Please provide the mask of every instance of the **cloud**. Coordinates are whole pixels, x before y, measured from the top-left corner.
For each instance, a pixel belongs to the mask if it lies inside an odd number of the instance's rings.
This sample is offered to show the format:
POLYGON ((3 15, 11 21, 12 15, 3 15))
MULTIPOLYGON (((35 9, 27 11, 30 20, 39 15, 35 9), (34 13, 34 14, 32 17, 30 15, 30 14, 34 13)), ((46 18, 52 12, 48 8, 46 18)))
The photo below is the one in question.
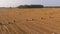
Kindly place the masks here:
POLYGON ((0 0, 0 7, 15 7, 21 4, 23 3, 19 3, 22 1, 16 0, 0 0))
POLYGON ((15 7, 19 5, 30 4, 40 4, 41 2, 41 0, 0 0, 0 7, 11 7, 9 6, 14 7, 15 7))

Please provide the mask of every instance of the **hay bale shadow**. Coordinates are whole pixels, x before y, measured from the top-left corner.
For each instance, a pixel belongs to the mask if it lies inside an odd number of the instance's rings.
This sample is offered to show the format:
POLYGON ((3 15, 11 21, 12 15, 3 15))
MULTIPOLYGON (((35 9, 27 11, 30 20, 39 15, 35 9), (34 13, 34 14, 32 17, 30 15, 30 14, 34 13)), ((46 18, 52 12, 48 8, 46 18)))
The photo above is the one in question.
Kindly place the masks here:
POLYGON ((34 21, 36 19, 26 19, 26 21, 34 21))

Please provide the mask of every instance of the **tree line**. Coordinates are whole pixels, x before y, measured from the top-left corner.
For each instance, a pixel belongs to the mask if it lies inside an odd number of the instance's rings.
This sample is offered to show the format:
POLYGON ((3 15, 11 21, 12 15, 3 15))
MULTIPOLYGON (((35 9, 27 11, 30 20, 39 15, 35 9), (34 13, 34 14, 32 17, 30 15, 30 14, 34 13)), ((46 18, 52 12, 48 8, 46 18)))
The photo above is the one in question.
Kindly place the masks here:
POLYGON ((16 8, 43 8, 45 6, 41 5, 20 5, 16 8))

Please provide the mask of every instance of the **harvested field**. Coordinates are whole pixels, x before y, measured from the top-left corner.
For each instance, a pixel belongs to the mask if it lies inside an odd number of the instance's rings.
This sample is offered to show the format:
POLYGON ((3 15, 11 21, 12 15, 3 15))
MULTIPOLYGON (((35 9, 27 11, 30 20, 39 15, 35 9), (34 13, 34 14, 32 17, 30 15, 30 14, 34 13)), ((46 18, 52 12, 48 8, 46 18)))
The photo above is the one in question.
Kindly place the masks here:
POLYGON ((4 9, 2 9, 4 8, 0 9, 0 34, 60 34, 60 8, 31 8, 29 9, 30 8, 22 9, 16 9, 18 8, 10 9, 12 8, 6 9, 8 8, 4 9))

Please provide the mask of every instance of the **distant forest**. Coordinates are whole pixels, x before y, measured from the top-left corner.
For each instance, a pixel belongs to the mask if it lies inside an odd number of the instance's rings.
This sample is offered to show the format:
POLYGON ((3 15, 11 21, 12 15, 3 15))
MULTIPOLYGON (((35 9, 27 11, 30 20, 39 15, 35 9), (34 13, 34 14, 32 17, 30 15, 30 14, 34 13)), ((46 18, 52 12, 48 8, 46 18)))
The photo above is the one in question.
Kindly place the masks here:
POLYGON ((60 6, 50 6, 38 5, 20 5, 15 8, 60 8, 60 6))
POLYGON ((16 8, 43 8, 45 6, 41 5, 20 5, 16 8))

